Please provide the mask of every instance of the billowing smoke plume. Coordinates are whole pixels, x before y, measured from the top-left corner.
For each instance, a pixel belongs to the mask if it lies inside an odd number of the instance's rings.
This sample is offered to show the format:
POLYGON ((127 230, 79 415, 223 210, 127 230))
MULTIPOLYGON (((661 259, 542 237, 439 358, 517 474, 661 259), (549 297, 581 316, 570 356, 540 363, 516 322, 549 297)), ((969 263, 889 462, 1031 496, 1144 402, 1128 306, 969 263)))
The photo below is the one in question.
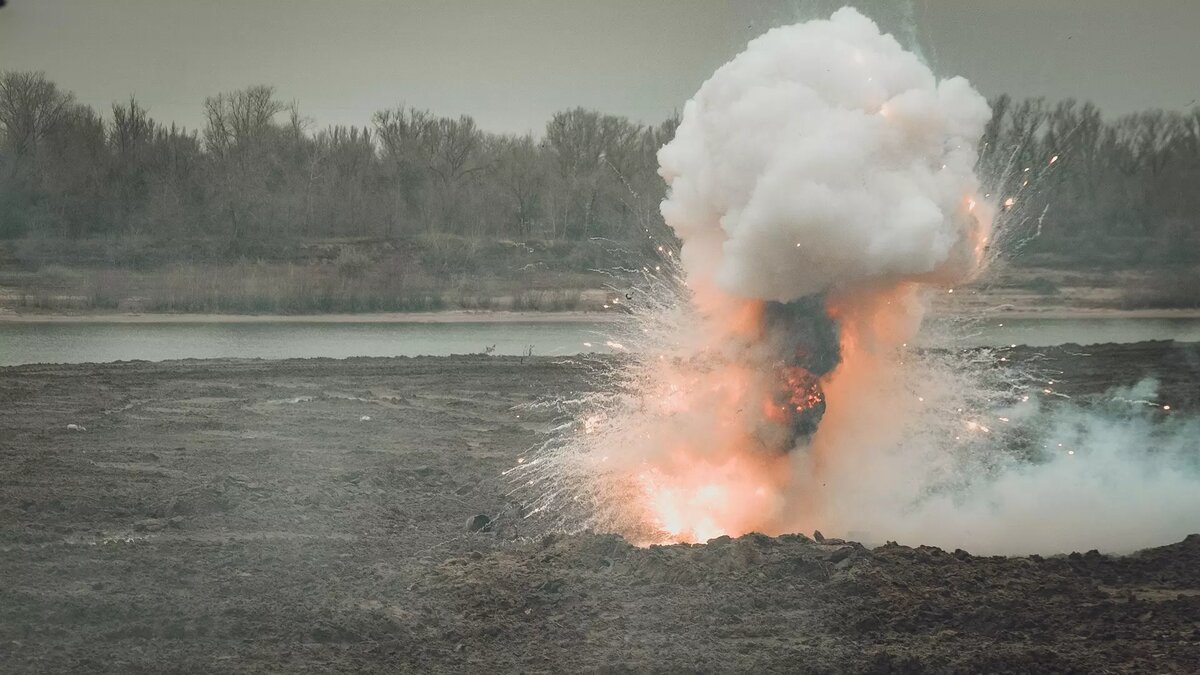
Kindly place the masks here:
POLYGON ((661 211, 683 242, 682 259, 690 283, 703 292, 710 283, 729 295, 784 302, 841 287, 909 279, 956 283, 972 272, 986 224, 977 217, 976 143, 990 114, 986 101, 961 78, 938 81, 924 64, 855 10, 843 8, 830 19, 777 28, 751 42, 743 53, 716 71, 686 105, 675 138, 659 154, 662 175, 672 189, 661 211))
POLYGON ((671 189, 661 211, 682 242, 681 260, 700 309, 711 323, 724 324, 748 302, 765 301, 763 329, 780 359, 776 399, 791 422, 793 444, 811 434, 825 411, 823 379, 840 360, 837 330, 824 305, 826 296, 837 298, 843 313, 869 316, 895 302, 892 318, 867 337, 903 343, 918 324, 911 297, 892 297, 902 282, 958 283, 975 272, 989 224, 987 209, 976 200, 975 145, 990 114, 986 101, 961 78, 938 81, 924 64, 855 10, 843 9, 829 19, 778 28, 751 42, 745 51, 716 72, 687 104, 675 138, 660 151, 661 173, 671 189), (789 405, 796 396, 812 404, 789 405))
POLYGON ((913 351, 927 292, 964 282, 980 272, 995 210, 979 194, 975 144, 990 113, 985 100, 959 77, 940 81, 915 57, 856 11, 844 8, 828 19, 771 30, 712 76, 686 106, 674 140, 660 151, 661 173, 671 188, 661 212, 682 243, 678 263, 669 249, 663 271, 646 267, 646 288, 634 295, 630 328, 617 346, 629 350, 602 391, 583 399, 578 420, 517 474, 545 495, 534 508, 559 514, 584 504, 592 526, 617 530, 638 541, 701 541, 720 534, 824 530, 874 543, 889 539, 1011 553, 1085 547, 1124 551, 1200 529, 1200 483, 1196 477, 1194 429, 1164 430, 1136 417, 1115 418, 1062 406, 1053 415, 1043 410, 1026 373, 1002 368, 985 351, 913 351), (1153 464, 1134 445, 1157 434, 1153 464), (1140 530, 1151 508, 1168 516, 1140 530), (1071 455, 1056 452, 1062 436, 1070 436, 1071 455))

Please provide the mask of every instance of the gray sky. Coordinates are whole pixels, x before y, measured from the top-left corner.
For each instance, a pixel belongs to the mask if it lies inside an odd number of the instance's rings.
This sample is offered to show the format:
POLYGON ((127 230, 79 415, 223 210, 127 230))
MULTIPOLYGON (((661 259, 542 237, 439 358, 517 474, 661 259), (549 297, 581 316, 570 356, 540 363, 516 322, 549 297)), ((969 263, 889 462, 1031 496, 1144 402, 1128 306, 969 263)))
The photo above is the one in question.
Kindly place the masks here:
MULTIPOLYGON (((375 110, 403 102, 445 114, 472 113, 484 128, 499 131, 540 131, 552 111, 579 105, 655 122, 679 107, 715 68, 739 51, 748 39, 774 25, 830 12, 841 3, 822 0, 414 0, 11 0, 0 12, 0 69, 42 70, 84 102, 103 109, 134 92, 156 119, 198 126, 202 101, 208 95, 257 83, 275 84, 282 98, 295 101, 320 127, 330 123, 364 124, 375 110)), ((964 74, 984 92, 1092 99, 1110 115, 1151 107, 1183 109, 1200 96, 1200 0, 865 0, 854 2, 907 42, 915 38, 940 75, 964 74)))

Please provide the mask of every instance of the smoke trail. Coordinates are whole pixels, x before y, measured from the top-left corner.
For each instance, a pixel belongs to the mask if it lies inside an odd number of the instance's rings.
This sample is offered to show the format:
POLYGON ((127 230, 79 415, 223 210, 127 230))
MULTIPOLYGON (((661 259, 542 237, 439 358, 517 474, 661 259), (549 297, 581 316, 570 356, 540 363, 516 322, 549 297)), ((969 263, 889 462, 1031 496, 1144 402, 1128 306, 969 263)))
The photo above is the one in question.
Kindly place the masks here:
POLYGON ((543 493, 534 510, 567 513, 573 506, 588 514, 586 524, 622 532, 636 541, 700 541, 721 534, 823 530, 870 541, 893 539, 994 552, 1046 551, 1088 547, 1123 550, 1200 530, 1200 481, 1196 473, 1196 426, 1165 429, 1135 415, 1090 412, 1067 406, 1046 412, 1030 392, 1030 375, 998 365, 987 351, 919 352, 908 347, 920 326, 928 290, 967 282, 981 271, 993 223, 994 207, 979 195, 975 145, 990 114, 985 100, 962 78, 938 80, 922 62, 855 10, 842 8, 829 19, 773 29, 716 72, 686 105, 675 138, 660 151, 661 174, 671 188, 661 212, 682 243, 678 259, 668 250, 664 270, 645 269, 646 289, 634 295, 628 332, 618 340, 629 355, 608 373, 605 388, 577 403, 578 419, 517 474, 543 493), (1063 455, 1051 449, 1069 441, 1075 454, 1063 455))

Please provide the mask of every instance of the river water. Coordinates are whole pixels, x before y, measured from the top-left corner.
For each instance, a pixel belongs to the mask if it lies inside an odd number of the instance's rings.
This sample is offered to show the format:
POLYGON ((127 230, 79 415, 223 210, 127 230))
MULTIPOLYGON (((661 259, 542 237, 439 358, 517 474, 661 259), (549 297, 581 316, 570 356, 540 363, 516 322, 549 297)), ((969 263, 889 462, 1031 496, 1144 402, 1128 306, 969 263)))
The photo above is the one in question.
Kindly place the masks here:
MULTIPOLYGON (((479 353, 494 345, 494 354, 556 356, 611 351, 605 342, 613 325, 599 322, 362 323, 354 322, 206 323, 0 322, 0 366, 36 363, 68 363, 227 357, 272 359, 318 357, 449 355, 479 353)), ((1072 342, 1082 344, 1155 340, 1200 341, 1200 319, 1037 319, 991 320, 968 324, 932 319, 919 342, 926 345, 997 346, 1015 344, 1042 346, 1072 342)))

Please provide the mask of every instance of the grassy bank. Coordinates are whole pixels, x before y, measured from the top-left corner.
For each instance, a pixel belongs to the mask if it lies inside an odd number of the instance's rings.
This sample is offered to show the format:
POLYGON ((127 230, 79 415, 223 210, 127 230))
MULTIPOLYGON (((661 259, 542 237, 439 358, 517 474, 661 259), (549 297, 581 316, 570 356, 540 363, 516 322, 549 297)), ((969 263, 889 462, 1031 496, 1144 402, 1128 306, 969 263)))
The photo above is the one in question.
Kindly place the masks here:
MULTIPOLYGON (((643 244, 625 244, 605 240, 520 242, 430 234, 403 240, 344 240, 288 241, 230 251, 217 240, 158 242, 127 238, 59 241, 40 239, 0 242, 0 311, 28 314, 129 312, 154 313, 296 315, 473 310, 550 312, 602 310, 627 271, 653 260, 643 244)), ((938 311, 968 313, 995 309, 1038 311, 1200 309, 1200 268, 1184 265, 1143 268, 1068 268, 1045 263, 1036 266, 1007 264, 992 269, 981 281, 935 302, 938 311)))
POLYGON ((615 261, 625 253, 619 246, 600 242, 503 242, 436 236, 401 242, 347 241, 300 242, 275 248, 273 255, 224 261, 225 254, 205 242, 183 244, 173 250, 131 244, 119 247, 108 241, 70 242, 64 251, 44 241, 11 243, 0 258, 0 308, 24 313, 109 311, 165 313, 292 314, 441 311, 446 310, 565 311, 600 309, 609 295, 603 288, 614 280, 604 269, 619 266, 615 261))
POLYGON ((439 280, 419 274, 408 274, 375 266, 354 277, 321 266, 269 263, 239 263, 224 265, 180 264, 159 270, 143 271, 108 268, 75 270, 55 265, 32 274, 8 278, 19 285, 2 300, 5 307, 24 312, 94 311, 279 314, 437 311, 451 309, 534 311, 561 311, 586 309, 605 294, 572 284, 587 284, 588 278, 561 278, 568 285, 558 288, 539 288, 536 282, 519 279, 468 280, 464 279, 439 280))

